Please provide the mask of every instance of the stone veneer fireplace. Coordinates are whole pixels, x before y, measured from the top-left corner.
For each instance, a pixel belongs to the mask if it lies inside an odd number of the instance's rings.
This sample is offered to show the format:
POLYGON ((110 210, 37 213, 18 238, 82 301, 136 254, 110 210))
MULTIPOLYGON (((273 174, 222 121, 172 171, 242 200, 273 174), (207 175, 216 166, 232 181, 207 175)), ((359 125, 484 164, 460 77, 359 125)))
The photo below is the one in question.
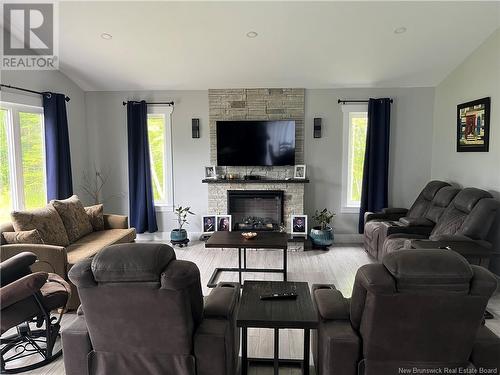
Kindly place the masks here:
MULTIPOLYGON (((210 158, 213 165, 217 164, 216 139, 216 121, 221 120, 294 120, 296 124, 296 151, 295 156, 297 164, 304 164, 304 98, 305 90, 300 88, 259 88, 255 89, 209 89, 210 158)), ((240 179, 247 174, 260 175, 264 180, 251 182, 238 180, 212 181, 208 184, 208 213, 219 214, 228 214, 228 191, 283 191, 283 221, 287 230, 290 230, 290 215, 304 213, 304 183, 295 181, 285 181, 293 176, 293 167, 249 167, 217 167, 217 173, 227 175, 231 174, 240 179)))

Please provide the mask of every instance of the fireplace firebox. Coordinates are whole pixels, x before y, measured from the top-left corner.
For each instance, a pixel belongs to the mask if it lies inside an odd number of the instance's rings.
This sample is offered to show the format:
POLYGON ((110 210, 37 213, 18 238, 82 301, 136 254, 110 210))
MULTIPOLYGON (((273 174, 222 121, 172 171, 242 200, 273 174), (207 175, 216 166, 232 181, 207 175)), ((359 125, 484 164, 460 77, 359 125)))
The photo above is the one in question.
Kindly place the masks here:
POLYGON ((228 214, 232 215, 233 230, 275 231, 279 230, 280 226, 283 222, 284 202, 284 192, 280 190, 227 190, 227 200, 228 214))

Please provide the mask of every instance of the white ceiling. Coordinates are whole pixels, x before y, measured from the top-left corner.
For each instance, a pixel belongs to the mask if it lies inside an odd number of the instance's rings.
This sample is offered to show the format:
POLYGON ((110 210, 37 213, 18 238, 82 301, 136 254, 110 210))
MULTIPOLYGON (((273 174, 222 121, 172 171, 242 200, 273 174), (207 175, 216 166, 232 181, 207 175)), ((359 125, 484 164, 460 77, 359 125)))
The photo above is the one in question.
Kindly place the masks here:
POLYGON ((435 86, 489 36, 500 24, 500 2, 139 2, 95 2, 71 1, 60 3, 60 69, 85 90, 120 90, 197 89, 243 87, 303 87, 310 88, 435 86), (407 28, 407 33, 396 35, 393 31, 402 25, 407 28), (256 31, 259 35, 254 40, 245 36, 248 31, 256 31), (104 40, 99 36, 105 32, 113 35, 112 40, 104 40))

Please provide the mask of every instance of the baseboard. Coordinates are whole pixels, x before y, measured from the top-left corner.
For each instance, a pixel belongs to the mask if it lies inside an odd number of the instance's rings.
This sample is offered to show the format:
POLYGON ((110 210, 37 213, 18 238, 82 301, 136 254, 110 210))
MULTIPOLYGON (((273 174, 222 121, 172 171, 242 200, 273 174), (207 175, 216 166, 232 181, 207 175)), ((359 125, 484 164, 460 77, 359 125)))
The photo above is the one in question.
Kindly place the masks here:
POLYGON ((361 234, 335 234, 335 243, 356 243, 358 244, 363 242, 363 235, 361 234))

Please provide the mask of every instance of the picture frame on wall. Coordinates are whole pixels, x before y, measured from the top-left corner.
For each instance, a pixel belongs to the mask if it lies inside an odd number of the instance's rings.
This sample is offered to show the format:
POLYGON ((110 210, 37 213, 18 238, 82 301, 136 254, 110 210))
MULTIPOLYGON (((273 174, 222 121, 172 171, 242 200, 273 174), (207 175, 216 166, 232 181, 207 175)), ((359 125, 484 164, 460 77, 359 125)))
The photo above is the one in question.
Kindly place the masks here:
POLYGON ((216 166, 206 166, 205 169, 205 178, 208 179, 216 179, 217 177, 216 170, 216 166))
POLYGON ((307 228, 308 215, 291 215, 291 234, 294 236, 302 236, 307 237, 308 233, 307 228))
POLYGON ((216 219, 216 215, 205 215, 203 216, 202 217, 202 226, 203 234, 211 234, 215 232, 217 220, 216 219))
POLYGON ((306 165, 295 165, 294 168, 294 179, 305 179, 306 177, 306 165))
POLYGON ((230 215, 216 215, 216 230, 219 231, 231 231, 232 227, 232 216, 230 215))
POLYGON ((457 105, 457 152, 489 152, 490 117, 490 113, 491 97, 486 97, 484 98, 468 102, 457 105))

